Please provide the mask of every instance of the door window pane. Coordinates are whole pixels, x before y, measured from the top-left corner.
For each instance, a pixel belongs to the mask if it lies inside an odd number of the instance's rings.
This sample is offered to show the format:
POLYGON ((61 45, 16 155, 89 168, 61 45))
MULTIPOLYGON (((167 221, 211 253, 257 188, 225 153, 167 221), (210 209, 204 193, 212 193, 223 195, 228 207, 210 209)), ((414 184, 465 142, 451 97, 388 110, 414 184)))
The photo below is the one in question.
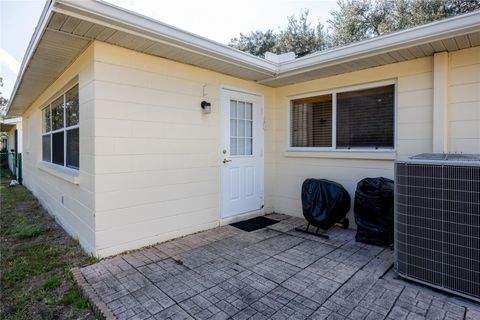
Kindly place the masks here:
POLYGON ((253 143, 253 107, 252 103, 240 101, 232 100, 230 102, 230 155, 252 155, 253 143))
POLYGON ((79 106, 78 89, 78 85, 76 85, 66 93, 65 98, 66 125, 66 127, 71 127, 69 126, 77 125, 79 122, 79 106))
POLYGON ((67 167, 79 168, 79 130, 78 128, 76 129, 69 130, 66 132, 67 136, 67 143, 66 158, 67 156, 66 163, 67 167))
POLYGON ((231 100, 230 103, 230 115, 231 119, 236 118, 237 109, 236 107, 237 101, 233 100, 231 100))
POLYGON ((251 120, 252 118, 252 103, 246 103, 245 111, 246 113, 246 117, 244 118, 249 119, 251 120))
POLYGON ((64 131, 60 131, 62 132, 53 133, 52 136, 52 163, 58 164, 60 165, 64 165, 64 131))
POLYGON ((245 117, 245 103, 240 101, 239 100, 237 107, 237 118, 240 119, 244 119, 245 117))
POLYGON ((63 95, 60 97, 52 103, 52 115, 51 113, 52 119, 52 130, 56 130, 61 129, 64 127, 64 112, 63 103, 64 99, 63 95))
POLYGON ((252 149, 253 139, 249 138, 246 138, 245 141, 245 154, 248 155, 252 155, 252 149))
POLYGON ((245 137, 245 121, 243 120, 237 120, 238 122, 238 137, 245 137))
POLYGON ((51 162, 51 135, 49 134, 47 135, 42 136, 42 157, 43 161, 51 162))
POLYGON ((230 122, 230 133, 231 137, 236 137, 237 135, 237 120, 235 119, 231 119, 230 122))
POLYGON ((235 137, 231 137, 230 142, 230 155, 236 155, 238 154, 237 149, 237 138, 235 137))
POLYGON ((252 138, 252 123, 254 122, 247 120, 246 122, 245 137, 252 138))
POLYGON ((245 143, 244 138, 238 138, 238 155, 245 155, 245 143))

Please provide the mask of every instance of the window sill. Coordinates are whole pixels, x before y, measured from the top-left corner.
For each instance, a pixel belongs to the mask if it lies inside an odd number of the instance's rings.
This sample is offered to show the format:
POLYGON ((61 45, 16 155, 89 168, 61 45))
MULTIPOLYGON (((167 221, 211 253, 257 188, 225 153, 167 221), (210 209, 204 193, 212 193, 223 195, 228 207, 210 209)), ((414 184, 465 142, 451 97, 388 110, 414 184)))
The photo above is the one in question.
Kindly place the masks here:
POLYGON ((43 171, 62 179, 67 181, 73 184, 78 185, 79 183, 79 172, 76 170, 64 167, 59 166, 48 162, 43 161, 39 161, 37 164, 37 168, 43 171))
POLYGON ((344 151, 307 151, 287 150, 284 154, 285 157, 292 157, 315 158, 321 158, 344 159, 361 159, 384 160, 396 160, 396 151, 353 151, 348 150, 344 151))

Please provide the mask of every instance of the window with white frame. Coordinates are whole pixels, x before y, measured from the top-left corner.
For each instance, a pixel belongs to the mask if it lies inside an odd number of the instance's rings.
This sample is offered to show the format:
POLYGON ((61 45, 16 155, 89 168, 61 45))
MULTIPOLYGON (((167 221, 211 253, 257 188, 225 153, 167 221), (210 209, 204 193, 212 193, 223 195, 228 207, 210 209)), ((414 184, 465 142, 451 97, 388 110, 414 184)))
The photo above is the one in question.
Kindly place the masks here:
POLYGON ((394 103, 395 89, 393 84, 379 87, 347 91, 339 91, 317 96, 292 100, 290 114, 290 148, 306 148, 324 150, 343 150, 362 149, 373 150, 394 149, 394 116, 395 110, 394 103))
POLYGON ((56 99, 42 111, 43 126, 42 145, 42 160, 75 169, 79 169, 79 106, 78 83, 62 95, 56 99))

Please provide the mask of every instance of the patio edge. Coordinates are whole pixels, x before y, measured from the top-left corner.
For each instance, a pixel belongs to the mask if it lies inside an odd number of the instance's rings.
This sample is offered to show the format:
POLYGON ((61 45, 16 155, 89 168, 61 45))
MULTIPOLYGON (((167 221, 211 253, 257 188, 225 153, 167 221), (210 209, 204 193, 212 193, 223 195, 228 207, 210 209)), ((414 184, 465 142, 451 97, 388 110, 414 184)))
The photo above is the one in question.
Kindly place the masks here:
POLYGON ((71 268, 71 271, 74 279, 78 287, 79 287, 83 294, 89 301, 94 312, 98 315, 107 320, 113 320, 117 319, 112 312, 104 302, 102 302, 100 298, 94 290, 93 288, 86 280, 78 267, 71 268))

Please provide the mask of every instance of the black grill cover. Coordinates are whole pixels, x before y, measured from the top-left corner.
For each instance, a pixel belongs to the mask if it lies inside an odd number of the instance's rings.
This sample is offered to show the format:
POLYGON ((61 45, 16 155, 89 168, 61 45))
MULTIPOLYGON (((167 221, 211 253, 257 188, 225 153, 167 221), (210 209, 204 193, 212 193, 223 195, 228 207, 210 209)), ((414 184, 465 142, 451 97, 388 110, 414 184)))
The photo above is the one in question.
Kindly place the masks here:
POLYGON ((356 241, 366 243, 384 246, 387 246, 393 243, 393 234, 394 220, 393 216, 394 198, 394 181, 383 177, 378 178, 366 178, 362 180, 357 184, 357 188, 355 194, 354 209, 355 219, 357 227, 356 241))
POLYGON ((324 179, 306 179, 302 186, 302 200, 303 214, 306 220, 315 227, 319 227, 323 229, 328 229, 338 222, 344 219, 350 208, 350 196, 343 186, 335 182, 324 179))

